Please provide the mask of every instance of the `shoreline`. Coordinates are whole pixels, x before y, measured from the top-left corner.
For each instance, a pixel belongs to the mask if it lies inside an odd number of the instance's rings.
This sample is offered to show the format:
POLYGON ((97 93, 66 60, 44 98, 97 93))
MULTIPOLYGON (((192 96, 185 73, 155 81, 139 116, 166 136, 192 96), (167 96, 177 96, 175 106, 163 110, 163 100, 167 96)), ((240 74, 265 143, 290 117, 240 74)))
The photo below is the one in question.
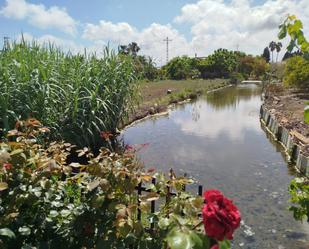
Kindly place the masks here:
POLYGON ((309 125, 303 121, 303 112, 306 101, 307 101, 301 93, 290 90, 283 89, 280 85, 275 86, 269 86, 276 88, 270 91, 268 90, 265 95, 265 98, 260 110, 260 119, 267 132, 271 134, 276 141, 283 147, 287 156, 289 162, 291 162, 300 173, 309 175, 309 125))
POLYGON ((206 93, 196 93, 196 97, 194 98, 187 98, 184 100, 179 100, 175 102, 164 105, 158 106, 158 111, 152 114, 148 111, 143 114, 138 116, 134 119, 133 120, 128 122, 124 125, 119 128, 120 133, 126 129, 146 120, 155 117, 159 117, 169 115, 169 112, 174 108, 179 105, 182 105, 191 102, 204 94, 205 95, 209 94, 209 93, 217 91, 233 86, 232 84, 228 84, 228 85, 206 91, 206 93))

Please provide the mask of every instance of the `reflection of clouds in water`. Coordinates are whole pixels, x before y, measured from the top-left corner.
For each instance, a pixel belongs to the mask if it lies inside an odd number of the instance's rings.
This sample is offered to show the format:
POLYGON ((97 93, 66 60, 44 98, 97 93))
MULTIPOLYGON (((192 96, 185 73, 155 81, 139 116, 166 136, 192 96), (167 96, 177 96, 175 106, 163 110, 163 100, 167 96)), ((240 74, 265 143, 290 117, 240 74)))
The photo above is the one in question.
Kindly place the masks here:
MULTIPOLYGON (((239 101, 236 111, 234 108, 223 108, 214 112, 213 112, 211 107, 205 102, 197 103, 203 111, 200 112, 198 119, 187 116, 177 116, 174 120, 176 124, 180 125, 182 131, 186 133, 190 133, 199 136, 207 137, 212 139, 216 139, 219 135, 223 133, 227 135, 232 140, 241 141, 244 139, 244 135, 243 130, 248 129, 258 132, 260 131, 260 125, 257 121, 259 116, 257 109, 258 110, 260 103, 260 97, 255 97, 248 101, 239 101), (204 109, 209 109, 208 111, 204 111, 204 109)), ((197 110, 193 110, 196 112, 197 110)))

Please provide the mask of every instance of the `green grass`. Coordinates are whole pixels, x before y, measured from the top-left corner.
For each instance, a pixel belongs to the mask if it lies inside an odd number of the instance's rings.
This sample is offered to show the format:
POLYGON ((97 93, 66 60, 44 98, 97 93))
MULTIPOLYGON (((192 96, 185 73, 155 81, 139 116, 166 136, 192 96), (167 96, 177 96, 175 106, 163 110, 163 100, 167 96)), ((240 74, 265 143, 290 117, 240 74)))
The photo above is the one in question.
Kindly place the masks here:
POLYGON ((134 104, 137 86, 133 67, 130 58, 119 56, 109 49, 105 49, 101 60, 94 54, 73 55, 69 53, 65 53, 51 44, 40 46, 34 42, 30 43, 23 42, 19 43, 12 43, 7 50, 0 52, 0 126, 5 132, 13 127, 16 120, 33 117, 39 120, 45 125, 50 128, 53 139, 64 140, 82 146, 98 147, 103 142, 99 135, 101 131, 114 131, 122 119, 127 115, 134 104))

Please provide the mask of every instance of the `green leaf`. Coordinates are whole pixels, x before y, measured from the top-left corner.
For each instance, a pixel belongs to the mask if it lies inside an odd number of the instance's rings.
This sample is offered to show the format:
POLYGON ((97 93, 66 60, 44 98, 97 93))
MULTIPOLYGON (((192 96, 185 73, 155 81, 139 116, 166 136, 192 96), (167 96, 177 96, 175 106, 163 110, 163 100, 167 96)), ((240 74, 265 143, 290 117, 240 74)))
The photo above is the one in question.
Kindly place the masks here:
POLYGON ((194 244, 193 249, 200 249, 209 248, 210 240, 209 242, 209 238, 206 235, 202 234, 198 234, 194 232, 192 232, 191 231, 190 236, 191 239, 194 244))
POLYGON ((162 229, 167 229, 167 228, 170 224, 170 220, 167 218, 160 218, 158 224, 158 226, 162 229))
POLYGON ((59 213, 55 210, 51 210, 50 212, 50 216, 54 218, 55 217, 57 217, 59 213))
POLYGON ((289 46, 288 44, 287 50, 290 52, 292 52, 293 48, 294 50, 295 45, 295 41, 293 40, 291 40, 289 46))
POLYGON ((173 249, 192 249, 193 245, 194 245, 189 234, 183 232, 178 229, 174 229, 168 234, 167 238, 167 242, 170 248, 173 249))
POLYGON ((286 26, 283 26, 280 31, 278 35, 278 37, 280 40, 285 38, 287 33, 287 31, 286 26))
POLYGON ((229 240, 225 240, 221 242, 219 242, 219 248, 222 249, 230 249, 231 247, 230 241, 229 240))
POLYGON ((11 156, 19 154, 23 152, 23 149, 17 149, 13 151, 10 153, 11 156))
POLYGON ((66 217, 70 215, 71 211, 66 209, 62 210, 61 209, 60 213, 62 217, 66 217))
POLYGON ((18 230, 21 235, 25 236, 29 236, 31 233, 31 229, 29 227, 25 226, 21 227, 18 229, 18 230))
POLYGON ((5 236, 10 238, 14 238, 16 237, 14 232, 12 231, 8 228, 4 228, 0 229, 0 236, 5 236))

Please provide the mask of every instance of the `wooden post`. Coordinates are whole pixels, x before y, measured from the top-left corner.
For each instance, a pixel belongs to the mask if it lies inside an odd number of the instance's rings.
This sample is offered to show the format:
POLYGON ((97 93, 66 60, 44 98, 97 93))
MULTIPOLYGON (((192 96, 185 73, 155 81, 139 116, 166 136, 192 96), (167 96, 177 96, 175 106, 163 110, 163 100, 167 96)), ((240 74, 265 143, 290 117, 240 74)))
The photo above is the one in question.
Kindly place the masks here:
POLYGON ((140 196, 142 193, 142 183, 141 181, 138 185, 138 211, 137 218, 140 222, 141 218, 141 214, 140 203, 140 196))
POLYGON ((200 185, 198 187, 198 195, 201 196, 203 195, 203 187, 204 186, 200 185))
MULTIPOLYGON (((186 191, 186 187, 185 183, 182 187, 182 190, 185 191, 186 191)), ((184 178, 188 177, 187 176, 187 173, 184 173, 184 178)))
MULTIPOLYGON (((151 201, 151 213, 154 213, 155 211, 155 201, 151 201)), ((156 182, 156 178, 153 177, 152 180, 152 184, 154 184, 155 186, 156 182)), ((154 222, 151 222, 151 230, 155 229, 154 228, 154 222)))

